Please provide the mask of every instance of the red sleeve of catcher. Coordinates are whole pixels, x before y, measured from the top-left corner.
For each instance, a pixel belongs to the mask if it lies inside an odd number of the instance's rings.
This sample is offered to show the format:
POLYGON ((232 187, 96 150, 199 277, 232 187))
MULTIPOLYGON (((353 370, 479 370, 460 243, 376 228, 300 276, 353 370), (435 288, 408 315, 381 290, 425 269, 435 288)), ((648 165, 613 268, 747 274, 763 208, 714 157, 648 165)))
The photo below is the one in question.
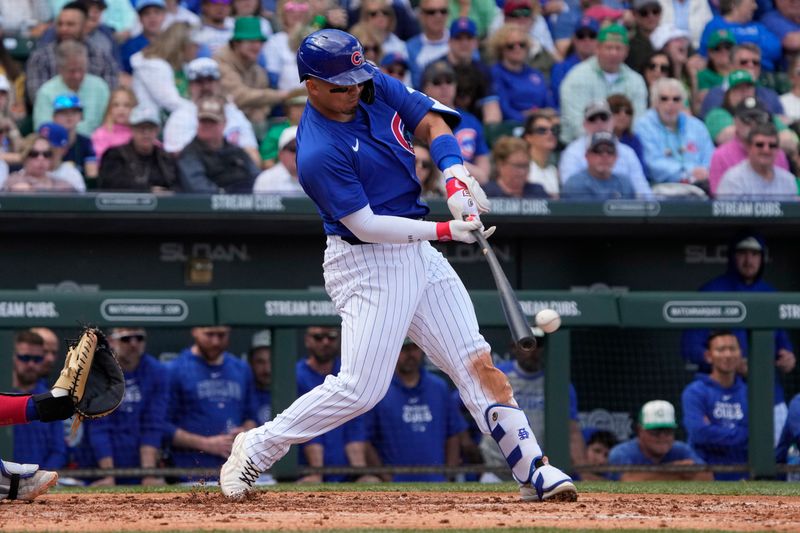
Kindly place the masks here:
POLYGON ((10 395, 0 394, 0 426, 19 424, 23 424, 28 422, 26 415, 26 408, 30 395, 10 395))

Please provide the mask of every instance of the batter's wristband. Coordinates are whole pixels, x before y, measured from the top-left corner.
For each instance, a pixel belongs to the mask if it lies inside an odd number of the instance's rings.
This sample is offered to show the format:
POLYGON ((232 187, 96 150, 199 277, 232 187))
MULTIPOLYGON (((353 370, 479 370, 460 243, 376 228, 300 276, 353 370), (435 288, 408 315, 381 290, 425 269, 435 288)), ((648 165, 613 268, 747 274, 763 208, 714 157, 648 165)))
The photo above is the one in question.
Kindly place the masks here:
POLYGON ((436 232, 438 240, 443 242, 452 241, 452 235, 450 226, 450 222, 438 222, 436 226, 436 232))
POLYGON ((443 171, 452 166, 458 164, 463 164, 463 159, 461 155, 461 150, 457 140, 453 135, 449 134, 437 136, 430 145, 430 151, 432 159, 436 162, 438 168, 443 171))

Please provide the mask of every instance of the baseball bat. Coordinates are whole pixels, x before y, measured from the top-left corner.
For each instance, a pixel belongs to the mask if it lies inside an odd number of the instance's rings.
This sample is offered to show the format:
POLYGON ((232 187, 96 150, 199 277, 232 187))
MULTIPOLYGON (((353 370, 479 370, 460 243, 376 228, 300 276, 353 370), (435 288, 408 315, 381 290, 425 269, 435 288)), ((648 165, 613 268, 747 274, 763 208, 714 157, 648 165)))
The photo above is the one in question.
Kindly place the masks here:
POLYGON ((480 230, 474 230, 473 233, 488 263, 498 290, 505 319, 510 330, 513 341, 524 351, 531 351, 535 349, 537 344, 520 304, 491 246, 480 230))

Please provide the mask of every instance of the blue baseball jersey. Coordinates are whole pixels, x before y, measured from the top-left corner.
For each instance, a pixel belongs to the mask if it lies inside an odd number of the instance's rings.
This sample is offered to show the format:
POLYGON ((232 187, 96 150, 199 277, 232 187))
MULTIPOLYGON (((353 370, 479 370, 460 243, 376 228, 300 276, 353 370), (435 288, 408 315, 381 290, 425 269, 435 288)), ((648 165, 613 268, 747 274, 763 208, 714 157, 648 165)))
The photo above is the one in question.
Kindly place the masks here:
MULTIPOLYGON (((666 455, 658 462, 652 461, 642 453, 638 437, 616 445, 612 448, 609 454, 608 465, 648 465, 665 464, 688 459, 692 460, 696 464, 706 464, 699 456, 687 443, 680 441, 675 441, 672 447, 666 455)), ((608 479, 619 480, 621 476, 620 472, 608 473, 608 479)))
POLYGON ((787 454, 790 447, 793 443, 800 449, 800 394, 796 394, 789 403, 787 418, 781 433, 779 441, 776 447, 776 460, 780 463, 787 463, 787 454))
MULTIPOLYGON (((747 385, 738 375, 732 387, 724 388, 707 375, 698 374, 697 378, 684 389, 682 396, 684 423, 688 436, 688 442, 702 459, 709 464, 742 464, 748 462, 748 412, 747 385)), ((729 480, 746 478, 746 473, 715 473, 715 479, 729 480)))
MULTIPOLYGON (((377 449, 385 465, 444 465, 447 439, 467 429, 467 424, 460 412, 459 408, 444 380, 422 369, 419 383, 413 387, 406 387, 398 377, 394 377, 386 395, 365 417, 369 439, 377 449)), ((444 474, 397 474, 392 479, 399 482, 418 481, 435 482, 446 481, 444 474)))
MULTIPOLYGON (((178 428, 198 435, 211 436, 227 433, 249 420, 256 421, 257 408, 254 390, 254 380, 249 365, 231 353, 225 352, 222 365, 210 365, 200 356, 193 354, 188 347, 174 360, 168 364, 169 382, 169 402, 167 434, 170 441, 178 428)), ((173 447, 173 460, 176 467, 220 467, 225 460, 221 457, 193 450, 188 450, 173 447)))
POLYGON ((272 413, 271 390, 265 389, 261 389, 256 386, 254 390, 257 408, 256 424, 261 425, 272 419, 272 413))
POLYGON ((354 121, 340 122, 327 119, 308 102, 297 131, 297 164, 299 181, 305 192, 315 203, 322 218, 326 235, 355 236, 338 220, 369 205, 375 214, 419 219, 427 215, 430 209, 420 200, 421 186, 415 170, 415 155, 411 141, 412 133, 426 114, 433 109, 446 115, 457 117, 457 113, 421 93, 408 88, 394 78, 379 73, 374 76, 375 99, 371 105, 360 101, 354 121))
MULTIPOLYGON (((140 446, 145 445, 160 448, 166 427, 166 418, 168 399, 167 378, 164 366, 149 354, 144 354, 137 368, 131 372, 124 372, 126 386, 123 400, 119 407, 109 416, 86 422, 87 439, 95 464, 101 459, 111 457, 116 468, 140 467, 140 446)), ((117 478, 117 484, 134 484, 139 482, 138 478, 117 478)))
MULTIPOLYGON (((323 446, 323 461, 325 466, 350 466, 344 447, 351 442, 362 442, 367 441, 364 422, 364 417, 357 417, 309 441, 304 444, 319 444, 323 446)), ((298 397, 323 383, 326 377, 310 367, 306 359, 297 362, 296 369, 297 391, 298 397)), ((326 475, 323 480, 327 482, 336 482, 347 481, 347 476, 339 475, 326 475)), ((332 375, 338 374, 340 367, 340 360, 336 360, 333 368, 332 375)), ((304 465, 308 464, 303 453, 298 454, 299 464, 304 465)))
MULTIPOLYGON (((64 438, 63 425, 61 421, 45 423, 36 421, 25 424, 18 424, 13 427, 13 439, 14 448, 13 461, 20 463, 38 464, 42 469, 55 470, 64 467, 67 460, 67 446, 64 438)), ((34 395, 50 391, 44 381, 39 381, 33 389, 27 393, 34 395)), ((18 390, 14 392, 24 392, 18 390)))

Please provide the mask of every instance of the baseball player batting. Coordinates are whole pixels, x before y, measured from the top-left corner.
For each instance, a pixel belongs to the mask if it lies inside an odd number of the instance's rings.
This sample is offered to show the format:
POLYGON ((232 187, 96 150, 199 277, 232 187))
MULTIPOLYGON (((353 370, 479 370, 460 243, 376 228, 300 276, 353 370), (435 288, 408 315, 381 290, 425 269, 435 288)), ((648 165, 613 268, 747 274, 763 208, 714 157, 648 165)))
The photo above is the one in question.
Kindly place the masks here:
POLYGON ((370 410, 388 390, 406 332, 456 384, 461 396, 482 431, 493 436, 518 482, 523 500, 576 501, 578 493, 570 477, 543 461, 543 453, 525 415, 518 407, 506 376, 493 366, 489 346, 480 333, 474 309, 464 285, 447 261, 428 241, 475 242, 475 229, 490 237, 495 228, 484 229, 478 215, 489 210, 489 202, 476 180, 466 170, 452 129, 460 116, 453 110, 383 74, 364 59, 362 44, 350 34, 326 28, 306 37, 297 51, 299 77, 306 82, 309 99, 299 126, 297 160, 300 183, 322 216, 327 242, 323 264, 326 289, 342 318, 341 371, 304 395, 270 422, 237 436, 220 478, 222 492, 231 499, 241 499, 252 489, 256 479, 286 453, 291 445, 304 442, 370 410), (437 223, 423 220, 429 210, 421 199, 410 132, 430 145, 431 154, 447 180, 448 204, 454 220, 437 223))

